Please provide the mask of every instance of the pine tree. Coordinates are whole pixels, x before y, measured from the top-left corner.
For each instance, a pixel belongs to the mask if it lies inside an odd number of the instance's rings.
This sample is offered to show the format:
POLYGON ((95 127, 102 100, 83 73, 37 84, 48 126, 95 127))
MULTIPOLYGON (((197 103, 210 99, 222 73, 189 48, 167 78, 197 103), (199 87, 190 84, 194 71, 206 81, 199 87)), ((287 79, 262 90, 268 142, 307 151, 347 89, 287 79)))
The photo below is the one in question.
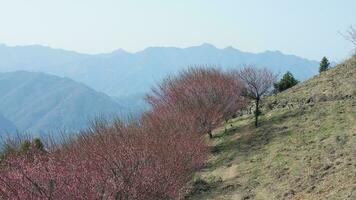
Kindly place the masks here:
POLYGON ((324 72, 322 71, 327 71, 329 68, 330 64, 327 58, 325 57, 323 57, 320 63, 319 73, 324 72))
POLYGON ((39 138, 35 138, 33 141, 33 145, 36 149, 41 151, 45 151, 44 145, 40 139, 39 138))
POLYGON ((283 76, 281 80, 278 82, 274 84, 274 88, 275 92, 281 92, 287 89, 292 87, 297 84, 298 84, 299 81, 298 80, 294 78, 293 74, 291 72, 287 71, 283 76))

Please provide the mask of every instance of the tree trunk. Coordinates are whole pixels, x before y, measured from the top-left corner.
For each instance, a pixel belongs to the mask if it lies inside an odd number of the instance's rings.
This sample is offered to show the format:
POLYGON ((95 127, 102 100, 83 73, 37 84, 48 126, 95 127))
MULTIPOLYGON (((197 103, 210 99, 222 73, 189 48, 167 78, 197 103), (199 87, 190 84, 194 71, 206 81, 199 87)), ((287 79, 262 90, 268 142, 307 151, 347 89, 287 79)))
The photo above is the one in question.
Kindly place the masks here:
POLYGON ((211 129, 210 131, 209 129, 208 134, 210 139, 214 138, 213 137, 211 129))
POLYGON ((259 108, 259 103, 260 99, 258 98, 256 98, 256 100, 255 107, 256 105, 255 114, 255 126, 257 127, 258 126, 258 122, 259 108))

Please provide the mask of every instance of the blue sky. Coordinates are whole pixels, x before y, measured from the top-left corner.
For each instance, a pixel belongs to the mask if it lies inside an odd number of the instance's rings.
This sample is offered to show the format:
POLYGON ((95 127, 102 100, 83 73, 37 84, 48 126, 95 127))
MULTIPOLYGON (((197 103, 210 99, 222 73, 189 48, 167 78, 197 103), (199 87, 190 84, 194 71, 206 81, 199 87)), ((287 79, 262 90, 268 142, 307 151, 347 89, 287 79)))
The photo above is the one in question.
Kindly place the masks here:
POLYGON ((98 53, 109 52, 115 49, 120 48, 133 52, 141 50, 149 46, 173 46, 184 47, 196 45, 207 42, 221 48, 228 46, 232 46, 244 51, 257 52, 268 50, 279 50, 285 53, 318 60, 324 55, 336 61, 341 60, 348 56, 352 47, 339 33, 344 31, 351 25, 356 26, 356 0, 228 0, 95 0, 0 0, 0 42, 9 45, 22 45, 37 44, 89 53, 98 53))

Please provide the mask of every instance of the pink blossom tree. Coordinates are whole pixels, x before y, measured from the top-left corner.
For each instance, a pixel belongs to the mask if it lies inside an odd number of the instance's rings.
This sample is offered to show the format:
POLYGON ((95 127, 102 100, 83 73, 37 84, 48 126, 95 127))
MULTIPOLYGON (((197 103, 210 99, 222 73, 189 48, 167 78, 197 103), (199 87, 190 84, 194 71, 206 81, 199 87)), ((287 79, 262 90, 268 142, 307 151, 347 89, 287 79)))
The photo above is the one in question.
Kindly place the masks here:
POLYGON ((92 128, 82 132, 78 138, 58 147, 50 149, 44 152, 31 148, 26 152, 17 152, 7 155, 0 169, 0 197, 7 199, 174 199, 178 198, 181 190, 192 177, 193 173, 202 165, 206 157, 206 147, 199 137, 188 140, 179 135, 158 131, 157 129, 134 122, 127 124, 117 121, 111 125, 99 120, 92 128))
POLYGON ((240 95, 243 89, 243 85, 239 78, 236 77, 229 73, 225 73, 217 69, 209 68, 197 67, 195 68, 190 68, 182 72, 177 76, 167 78, 157 87, 152 90, 152 94, 146 97, 148 103, 150 103, 153 108, 153 113, 159 115, 162 120, 167 119, 174 118, 173 115, 178 119, 185 119, 189 121, 187 124, 194 127, 192 129, 201 134, 208 133, 211 139, 213 129, 220 125, 221 122, 231 117, 244 106, 245 102, 244 98, 240 95), (182 117, 178 117, 178 115, 182 115, 182 117))
POLYGON ((153 94, 148 96, 147 100, 152 106, 152 110, 143 114, 141 120, 125 123, 117 119, 112 123, 101 120, 95 122, 91 128, 83 131, 74 139, 67 141, 63 144, 45 148, 38 142, 34 144, 27 143, 21 151, 14 150, 7 154, 1 162, 0 171, 0 198, 5 199, 135 199, 139 200, 148 199, 178 199, 186 184, 198 169, 202 167, 207 156, 207 148, 200 134, 207 133, 211 134, 211 130, 225 120, 230 117, 244 105, 244 100, 241 96, 242 84, 236 76, 213 69, 197 68, 184 71, 178 76, 167 78, 158 88, 153 90, 153 94))

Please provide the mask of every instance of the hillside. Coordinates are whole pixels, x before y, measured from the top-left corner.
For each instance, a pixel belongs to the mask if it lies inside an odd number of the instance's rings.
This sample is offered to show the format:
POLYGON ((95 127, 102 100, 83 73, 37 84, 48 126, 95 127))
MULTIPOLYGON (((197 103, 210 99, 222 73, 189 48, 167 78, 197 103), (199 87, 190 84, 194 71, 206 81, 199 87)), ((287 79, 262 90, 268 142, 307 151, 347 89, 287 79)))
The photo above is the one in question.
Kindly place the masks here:
POLYGON ((244 199, 289 199, 297 200, 306 199, 312 200, 333 199, 340 199, 351 200, 356 199, 356 72, 356 57, 334 68, 300 84, 282 93, 263 99, 263 108, 260 126, 256 129, 253 124, 253 117, 248 115, 231 120, 221 128, 215 131, 215 138, 210 143, 212 151, 210 158, 205 168, 198 174, 196 179, 193 183, 193 193, 186 199, 231 199, 235 200, 244 199))
POLYGON ((298 79, 304 80, 316 74, 318 70, 318 62, 309 60, 292 55, 287 55, 277 51, 267 51, 259 53, 254 53, 244 52, 231 47, 220 49, 208 44, 204 44, 187 48, 165 47, 150 47, 135 53, 130 53, 120 49, 111 53, 94 55, 82 54, 71 51, 50 48, 38 45, 26 46, 19 46, 11 47, 0 44, 0 72, 4 72, 16 70, 37 71, 70 78, 83 83, 94 89, 116 97, 135 95, 142 95, 149 91, 152 86, 169 74, 177 72, 190 65, 216 65, 226 69, 233 67, 238 67, 244 64, 254 64, 261 66, 269 67, 273 71, 282 73, 288 70, 292 72, 298 79))
POLYGON ((56 76, 40 73, 21 71, 16 72, 0 73, 0 112, 9 120, 13 122, 20 131, 29 131, 35 134, 42 133, 48 131, 56 131, 64 128, 68 131, 81 129, 88 125, 88 121, 99 115, 119 114, 124 111, 113 99, 106 95, 98 92, 80 83, 78 83, 67 78, 61 78, 56 76))

